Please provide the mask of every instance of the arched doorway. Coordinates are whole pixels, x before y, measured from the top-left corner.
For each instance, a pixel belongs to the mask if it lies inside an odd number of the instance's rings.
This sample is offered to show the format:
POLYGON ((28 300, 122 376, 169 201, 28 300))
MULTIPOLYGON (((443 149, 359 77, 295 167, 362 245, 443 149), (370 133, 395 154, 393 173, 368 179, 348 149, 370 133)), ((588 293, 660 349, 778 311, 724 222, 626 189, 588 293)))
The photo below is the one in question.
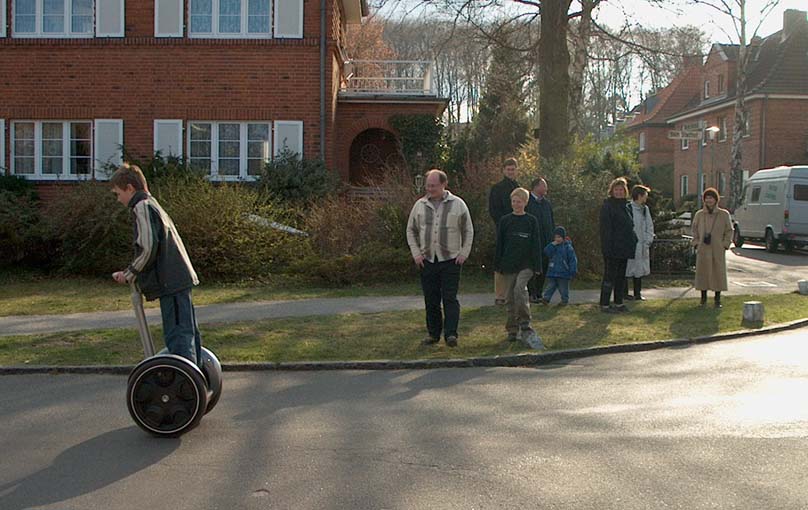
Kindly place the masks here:
POLYGON ((377 128, 372 128, 361 132, 354 139, 350 147, 349 176, 350 183, 355 186, 368 186, 381 181, 385 174, 385 170, 392 167, 398 167, 402 165, 403 161, 398 148, 398 141, 395 135, 389 131, 377 128))

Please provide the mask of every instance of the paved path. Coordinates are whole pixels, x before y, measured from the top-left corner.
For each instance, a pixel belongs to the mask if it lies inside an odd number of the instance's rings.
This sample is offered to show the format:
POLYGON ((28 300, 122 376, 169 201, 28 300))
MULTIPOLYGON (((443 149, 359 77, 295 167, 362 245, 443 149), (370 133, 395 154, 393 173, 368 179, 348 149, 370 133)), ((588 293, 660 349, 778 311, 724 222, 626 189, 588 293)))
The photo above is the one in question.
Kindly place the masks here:
POLYGON ((0 509, 14 510, 236 509, 579 509, 584 510, 685 509, 808 509, 808 357, 803 330, 742 340, 576 360, 538 368, 480 368, 409 371, 277 372, 226 373, 223 398, 197 429, 175 441, 150 438, 131 423, 124 402, 125 376, 35 375, 0 377, 0 509))
MULTIPOLYGON (((327 298, 281 301, 268 301, 233 303, 197 307, 198 321, 203 324, 250 321, 273 318, 379 312, 423 309, 423 300, 422 296, 374 296, 349 298, 327 298)), ((778 253, 772 254, 759 247, 750 246, 740 249, 734 249, 726 254, 730 286, 729 294, 787 293, 796 290, 798 279, 808 279, 808 252, 797 252, 792 254, 778 253)), ((10 316, 0 317, 0 336, 51 333, 95 329, 136 327, 132 311, 125 310, 114 312, 100 312, 59 315, 10 316)), ((666 288, 662 289, 648 289, 644 294, 649 298, 671 299, 697 296, 696 292, 689 288, 666 288)), ((475 307, 491 305, 494 300, 493 294, 467 294, 459 296, 462 306, 475 307)), ((571 302, 598 302, 599 290, 571 290, 571 302)), ((160 320, 159 309, 146 309, 147 317, 151 323, 158 324, 160 320)))

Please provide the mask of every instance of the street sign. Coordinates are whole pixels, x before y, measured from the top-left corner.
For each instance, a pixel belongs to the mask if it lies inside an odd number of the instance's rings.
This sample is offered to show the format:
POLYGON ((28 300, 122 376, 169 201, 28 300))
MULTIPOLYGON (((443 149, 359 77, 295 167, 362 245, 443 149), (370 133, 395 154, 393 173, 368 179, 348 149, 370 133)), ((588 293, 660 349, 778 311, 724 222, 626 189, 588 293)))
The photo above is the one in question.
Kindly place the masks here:
POLYGON ((676 139, 699 140, 701 137, 701 131, 685 130, 669 130, 667 138, 672 139, 676 139))

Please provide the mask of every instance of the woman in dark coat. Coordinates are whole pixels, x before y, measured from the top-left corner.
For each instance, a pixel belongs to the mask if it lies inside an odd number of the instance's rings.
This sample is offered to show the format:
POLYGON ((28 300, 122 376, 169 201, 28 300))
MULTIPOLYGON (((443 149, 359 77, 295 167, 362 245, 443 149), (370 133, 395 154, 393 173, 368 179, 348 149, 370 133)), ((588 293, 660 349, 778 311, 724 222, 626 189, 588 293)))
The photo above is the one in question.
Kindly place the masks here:
POLYGON ((600 302, 601 310, 608 313, 628 311, 623 303, 627 260, 634 258, 637 239, 633 224, 632 216, 627 203, 628 188, 627 181, 623 178, 617 178, 612 181, 609 186, 608 198, 604 201, 600 214, 600 230, 602 250, 604 261, 604 273, 601 290, 600 302), (610 300, 614 294, 614 306, 610 306, 610 300))

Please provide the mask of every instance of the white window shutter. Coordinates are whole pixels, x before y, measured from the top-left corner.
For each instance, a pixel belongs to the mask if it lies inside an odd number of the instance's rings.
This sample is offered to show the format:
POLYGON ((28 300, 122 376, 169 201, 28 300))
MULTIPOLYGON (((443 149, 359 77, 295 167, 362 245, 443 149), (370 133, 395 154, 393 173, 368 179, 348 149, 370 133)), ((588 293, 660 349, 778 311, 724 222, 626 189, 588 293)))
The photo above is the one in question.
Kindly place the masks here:
POLYGON ((4 175, 7 167, 6 164, 5 141, 5 120, 0 118, 0 175, 4 175))
POLYGON ((303 38, 303 0, 275 0, 275 19, 274 36, 277 38, 303 38))
POLYGON ((109 166, 119 166, 122 162, 123 128, 123 121, 119 119, 95 119, 94 144, 94 171, 96 179, 103 180, 108 179, 111 174, 109 166))
POLYGON ((154 120, 154 149, 155 153, 159 151, 163 157, 172 156, 183 157, 182 130, 183 120, 154 120))
POLYGON ((302 159, 303 155, 303 121, 275 121, 273 145, 274 149, 274 155, 277 155, 286 149, 298 154, 302 159))
POLYGON ((184 0, 155 0, 155 37, 183 37, 183 20, 184 0))
POLYGON ((0 37, 6 37, 6 4, 5 0, 0 0, 0 37))
POLYGON ((125 0, 96 0, 96 37, 124 37, 124 30, 125 0))

